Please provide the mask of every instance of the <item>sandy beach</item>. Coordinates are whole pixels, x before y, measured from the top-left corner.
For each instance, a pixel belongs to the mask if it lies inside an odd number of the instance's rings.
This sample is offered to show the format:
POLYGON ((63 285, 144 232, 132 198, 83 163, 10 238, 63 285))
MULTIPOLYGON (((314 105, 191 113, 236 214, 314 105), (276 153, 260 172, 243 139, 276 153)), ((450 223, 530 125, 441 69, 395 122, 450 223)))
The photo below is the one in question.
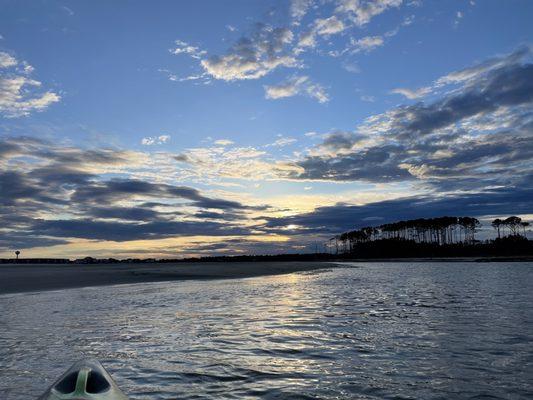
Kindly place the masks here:
POLYGON ((193 263, 113 264, 81 265, 68 264, 62 265, 38 264, 14 264, 0 265, 0 294, 62 289, 68 288, 149 282, 196 279, 209 279, 240 278, 279 274, 285 274, 300 271, 306 271, 332 267, 335 264, 323 262, 241 262, 239 263, 193 263))

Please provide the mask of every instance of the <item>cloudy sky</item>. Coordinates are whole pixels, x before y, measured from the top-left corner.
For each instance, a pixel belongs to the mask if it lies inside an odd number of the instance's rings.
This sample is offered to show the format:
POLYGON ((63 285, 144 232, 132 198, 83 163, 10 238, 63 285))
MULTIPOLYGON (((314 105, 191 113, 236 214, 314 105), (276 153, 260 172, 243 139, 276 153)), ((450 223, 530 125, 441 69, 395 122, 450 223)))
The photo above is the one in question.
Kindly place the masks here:
POLYGON ((476 216, 483 220, 514 213, 530 219, 533 209, 533 2, 526 0, 431 1, 427 0, 141 1, 36 1, 0 0, 0 257, 9 257, 16 248, 28 257, 76 257, 83 256, 146 257, 311 251, 332 235, 347 229, 402 219, 450 214, 476 216))

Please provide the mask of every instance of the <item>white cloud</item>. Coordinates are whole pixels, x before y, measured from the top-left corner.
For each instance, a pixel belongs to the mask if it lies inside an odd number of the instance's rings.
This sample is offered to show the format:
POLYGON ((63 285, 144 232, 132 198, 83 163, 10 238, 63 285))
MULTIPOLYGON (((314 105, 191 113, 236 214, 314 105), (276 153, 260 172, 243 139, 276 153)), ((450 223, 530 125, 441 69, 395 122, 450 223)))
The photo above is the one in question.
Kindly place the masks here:
POLYGON ((180 170, 181 175, 180 179, 188 179, 214 181, 220 184, 220 178, 245 179, 250 179, 254 180, 272 178, 276 176, 275 165, 269 160, 264 160, 265 152, 252 147, 232 147, 230 148, 217 146, 215 147, 192 148, 179 155, 179 161, 185 160, 192 168, 180 170))
POLYGON ((415 20, 415 16, 414 15, 410 15, 410 16, 405 17, 402 23, 402 26, 407 26, 411 25, 414 21, 415 20))
POLYGON ((475 80, 480 76, 488 72, 502 67, 511 64, 519 62, 526 57, 530 57, 533 53, 531 46, 523 46, 511 54, 503 57, 496 57, 482 63, 473 67, 465 68, 461 70, 450 73, 440 78, 434 82, 434 86, 438 87, 451 84, 459 84, 475 80))
POLYGON ((43 85, 39 80, 32 79, 27 76, 34 71, 34 68, 25 61, 20 61, 5 52, 0 52, 0 113, 9 118, 25 116, 35 111, 39 112, 44 110, 50 105, 60 100, 60 96, 52 91, 38 92, 35 90, 43 85))
POLYGON ((226 55, 220 56, 215 56, 201 60, 201 65, 207 73, 216 79, 228 81, 254 79, 260 78, 277 68, 282 66, 287 67, 294 67, 298 66, 298 62, 293 55, 288 53, 287 48, 293 39, 293 35, 292 31, 286 28, 274 28, 269 25, 259 24, 254 33, 249 37, 243 37, 232 46, 226 55))
POLYGON ((375 102, 375 97, 370 95, 364 95, 360 96, 360 98, 362 101, 369 102, 375 102))
POLYGON ((320 103, 325 103, 329 101, 330 99, 328 94, 325 89, 325 88, 318 84, 310 84, 305 89, 307 94, 311 97, 315 99, 320 103))
POLYGON ((346 29, 344 23, 335 16, 330 17, 325 19, 319 19, 315 20, 315 32, 320 35, 324 35, 326 36, 339 33, 346 29))
POLYGON ((5 52, 0 52, 0 68, 7 68, 16 66, 19 62, 13 57, 7 53, 5 52))
MULTIPOLYGON (((229 82, 241 80, 253 80, 261 78, 282 67, 289 68, 303 68, 303 61, 298 59, 299 54, 316 47, 319 39, 341 34, 355 25, 360 26, 365 25, 374 17, 389 9, 400 5, 403 0, 326 0, 320 3, 334 2, 333 12, 319 18, 315 16, 305 29, 299 29, 301 21, 312 9, 317 8, 319 3, 314 0, 292 0, 289 9, 292 27, 277 27, 264 23, 256 23, 251 33, 238 39, 225 53, 207 56, 206 52, 183 41, 176 41, 177 47, 171 51, 175 54, 189 54, 198 60, 203 73, 195 73, 183 79, 171 74, 170 80, 180 81, 212 78, 229 82), (293 39, 297 33, 297 40, 293 39)), ((327 50, 322 53, 337 57, 349 52, 353 54, 370 51, 384 44, 385 37, 395 34, 399 28, 379 36, 367 36, 358 40, 352 39, 349 46, 343 50, 327 50)), ((328 97, 324 88, 318 85, 308 85, 304 92, 283 84, 284 88, 266 87, 268 98, 290 97, 298 93, 305 93, 321 102, 326 102, 328 97)), ((412 16, 404 19, 402 26, 412 23, 412 16)), ((227 24, 226 29, 234 31, 234 27, 227 24)), ((347 67, 352 72, 359 72, 354 68, 347 67)))
POLYGON ((432 89, 431 87, 420 87, 422 88, 411 90, 413 89, 403 88, 397 88, 392 90, 391 93, 395 94, 399 94, 409 99, 417 99, 425 96, 430 93, 431 93, 432 89))
POLYGON ((73 10, 70 8, 66 6, 65 6, 60 7, 70 16, 73 16, 75 14, 73 10))
POLYGON ((281 137, 272 143, 265 146, 266 147, 284 147, 292 144, 298 141, 296 140, 298 139, 286 137, 281 137))
POLYGON ((287 56, 277 57, 269 60, 261 61, 250 61, 236 54, 232 54, 221 57, 217 57, 207 60, 202 60, 202 65, 207 73, 211 75, 216 79, 230 81, 252 79, 257 79, 266 75, 271 71, 281 66, 292 67, 296 67, 296 60, 291 56, 287 56))
POLYGON ((153 145, 158 145, 166 143, 171 139, 171 135, 159 135, 161 136, 150 137, 146 137, 141 140, 141 144, 144 145, 148 146, 153 145))
POLYGON ((277 99, 294 96, 300 93, 301 87, 309 78, 306 76, 302 76, 300 77, 295 77, 282 84, 271 86, 265 86, 265 95, 267 99, 277 99))
POLYGON ((461 20, 464 16, 464 15, 461 11, 457 11, 456 14, 456 16, 453 24, 455 28, 456 27, 458 26, 461 20))
POLYGON ((309 47, 314 47, 316 44, 316 33, 312 30, 304 32, 300 35, 297 48, 295 50, 297 54, 303 51, 304 48, 309 47))
POLYGON ((353 63, 343 63, 343 65, 342 65, 345 70, 352 73, 360 73, 361 71, 361 70, 358 64, 351 62, 353 63))
POLYGON ((290 13, 293 20, 293 25, 298 25, 301 20, 307 13, 313 2, 312 0, 292 0, 290 7, 290 13))
POLYGON ((352 38, 350 42, 351 53, 368 52, 374 49, 383 45, 384 43, 383 38, 379 36, 367 36, 360 39, 356 40, 352 38))
POLYGON ((304 48, 316 46, 316 36, 323 36, 327 37, 331 35, 337 34, 343 31, 347 28, 345 24, 336 16, 332 16, 324 19, 317 19, 315 20, 311 29, 305 32, 300 35, 297 48, 295 49, 295 53, 298 54, 302 52, 304 48))
POLYGON ((302 94, 315 99, 320 103, 324 103, 329 101, 329 97, 324 87, 311 81, 308 76, 295 76, 278 85, 269 86, 265 86, 265 97, 268 99, 277 99, 289 97, 302 94))
POLYGON ((28 63, 25 61, 23 61, 20 63, 22 67, 22 72, 25 74, 29 74, 33 72, 35 70, 33 66, 32 66, 28 63))
POLYGON ((203 74, 191 75, 183 77, 179 77, 174 73, 167 69, 163 69, 161 68, 157 70, 162 73, 166 74, 169 80, 175 82, 197 81, 202 80, 203 84, 209 83, 209 79, 205 79, 206 77, 205 73, 203 74))
POLYGON ((174 76, 175 79, 170 79, 173 80, 178 80, 179 82, 190 81, 200 80, 200 79, 204 78, 205 75, 203 74, 199 74, 201 75, 190 75, 182 78, 178 78, 174 76))
POLYGON ((214 143, 215 145, 224 147, 227 146, 234 144, 234 142, 230 140, 224 139, 219 139, 221 140, 216 140, 214 143))
POLYGON ((339 4, 336 10, 339 13, 345 13, 357 26, 362 26, 370 22, 372 18, 384 12, 389 8, 401 6, 402 0, 339 0, 339 4))
POLYGON ((179 40, 175 40, 176 47, 170 50, 174 55, 185 54, 191 56, 192 58, 199 59, 208 53, 204 50, 201 50, 199 47, 191 45, 183 41, 179 40))

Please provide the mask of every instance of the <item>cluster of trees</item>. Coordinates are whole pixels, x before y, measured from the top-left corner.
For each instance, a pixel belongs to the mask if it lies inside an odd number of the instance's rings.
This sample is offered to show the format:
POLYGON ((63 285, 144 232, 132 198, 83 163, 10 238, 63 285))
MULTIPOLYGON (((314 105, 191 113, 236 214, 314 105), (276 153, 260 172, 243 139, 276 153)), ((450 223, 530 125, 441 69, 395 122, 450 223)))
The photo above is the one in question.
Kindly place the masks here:
POLYGON ((511 216, 503 220, 498 218, 492 221, 492 226, 497 232, 499 240, 502 236, 501 234, 505 235, 507 227, 510 236, 519 236, 521 229, 525 238, 526 234, 526 229, 531 223, 524 221, 519 217, 515 216, 511 216))
MULTIPOLYGON (((477 218, 469 217, 444 216, 436 218, 424 218, 395 222, 372 227, 370 226, 340 234, 330 239, 327 247, 338 253, 351 253, 359 245, 380 240, 406 240, 416 243, 440 246, 461 244, 470 245, 476 243, 475 233, 481 225, 477 218)), ((498 231, 498 238, 501 238, 501 233, 505 234, 507 228, 510 236, 519 236, 522 229, 525 237, 525 230, 529 223, 522 221, 520 217, 513 216, 503 220, 497 219, 492 222, 492 226, 498 231)))

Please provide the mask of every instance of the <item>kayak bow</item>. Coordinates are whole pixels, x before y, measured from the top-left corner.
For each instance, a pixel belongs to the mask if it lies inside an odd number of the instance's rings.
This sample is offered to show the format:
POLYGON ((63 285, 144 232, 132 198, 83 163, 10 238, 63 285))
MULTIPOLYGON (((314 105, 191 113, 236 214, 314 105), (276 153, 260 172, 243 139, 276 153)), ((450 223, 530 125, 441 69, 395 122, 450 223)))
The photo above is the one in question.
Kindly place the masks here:
POLYGON ((110 375, 97 360, 83 360, 76 363, 59 378, 38 400, 129 400, 126 396, 118 387, 110 375))

